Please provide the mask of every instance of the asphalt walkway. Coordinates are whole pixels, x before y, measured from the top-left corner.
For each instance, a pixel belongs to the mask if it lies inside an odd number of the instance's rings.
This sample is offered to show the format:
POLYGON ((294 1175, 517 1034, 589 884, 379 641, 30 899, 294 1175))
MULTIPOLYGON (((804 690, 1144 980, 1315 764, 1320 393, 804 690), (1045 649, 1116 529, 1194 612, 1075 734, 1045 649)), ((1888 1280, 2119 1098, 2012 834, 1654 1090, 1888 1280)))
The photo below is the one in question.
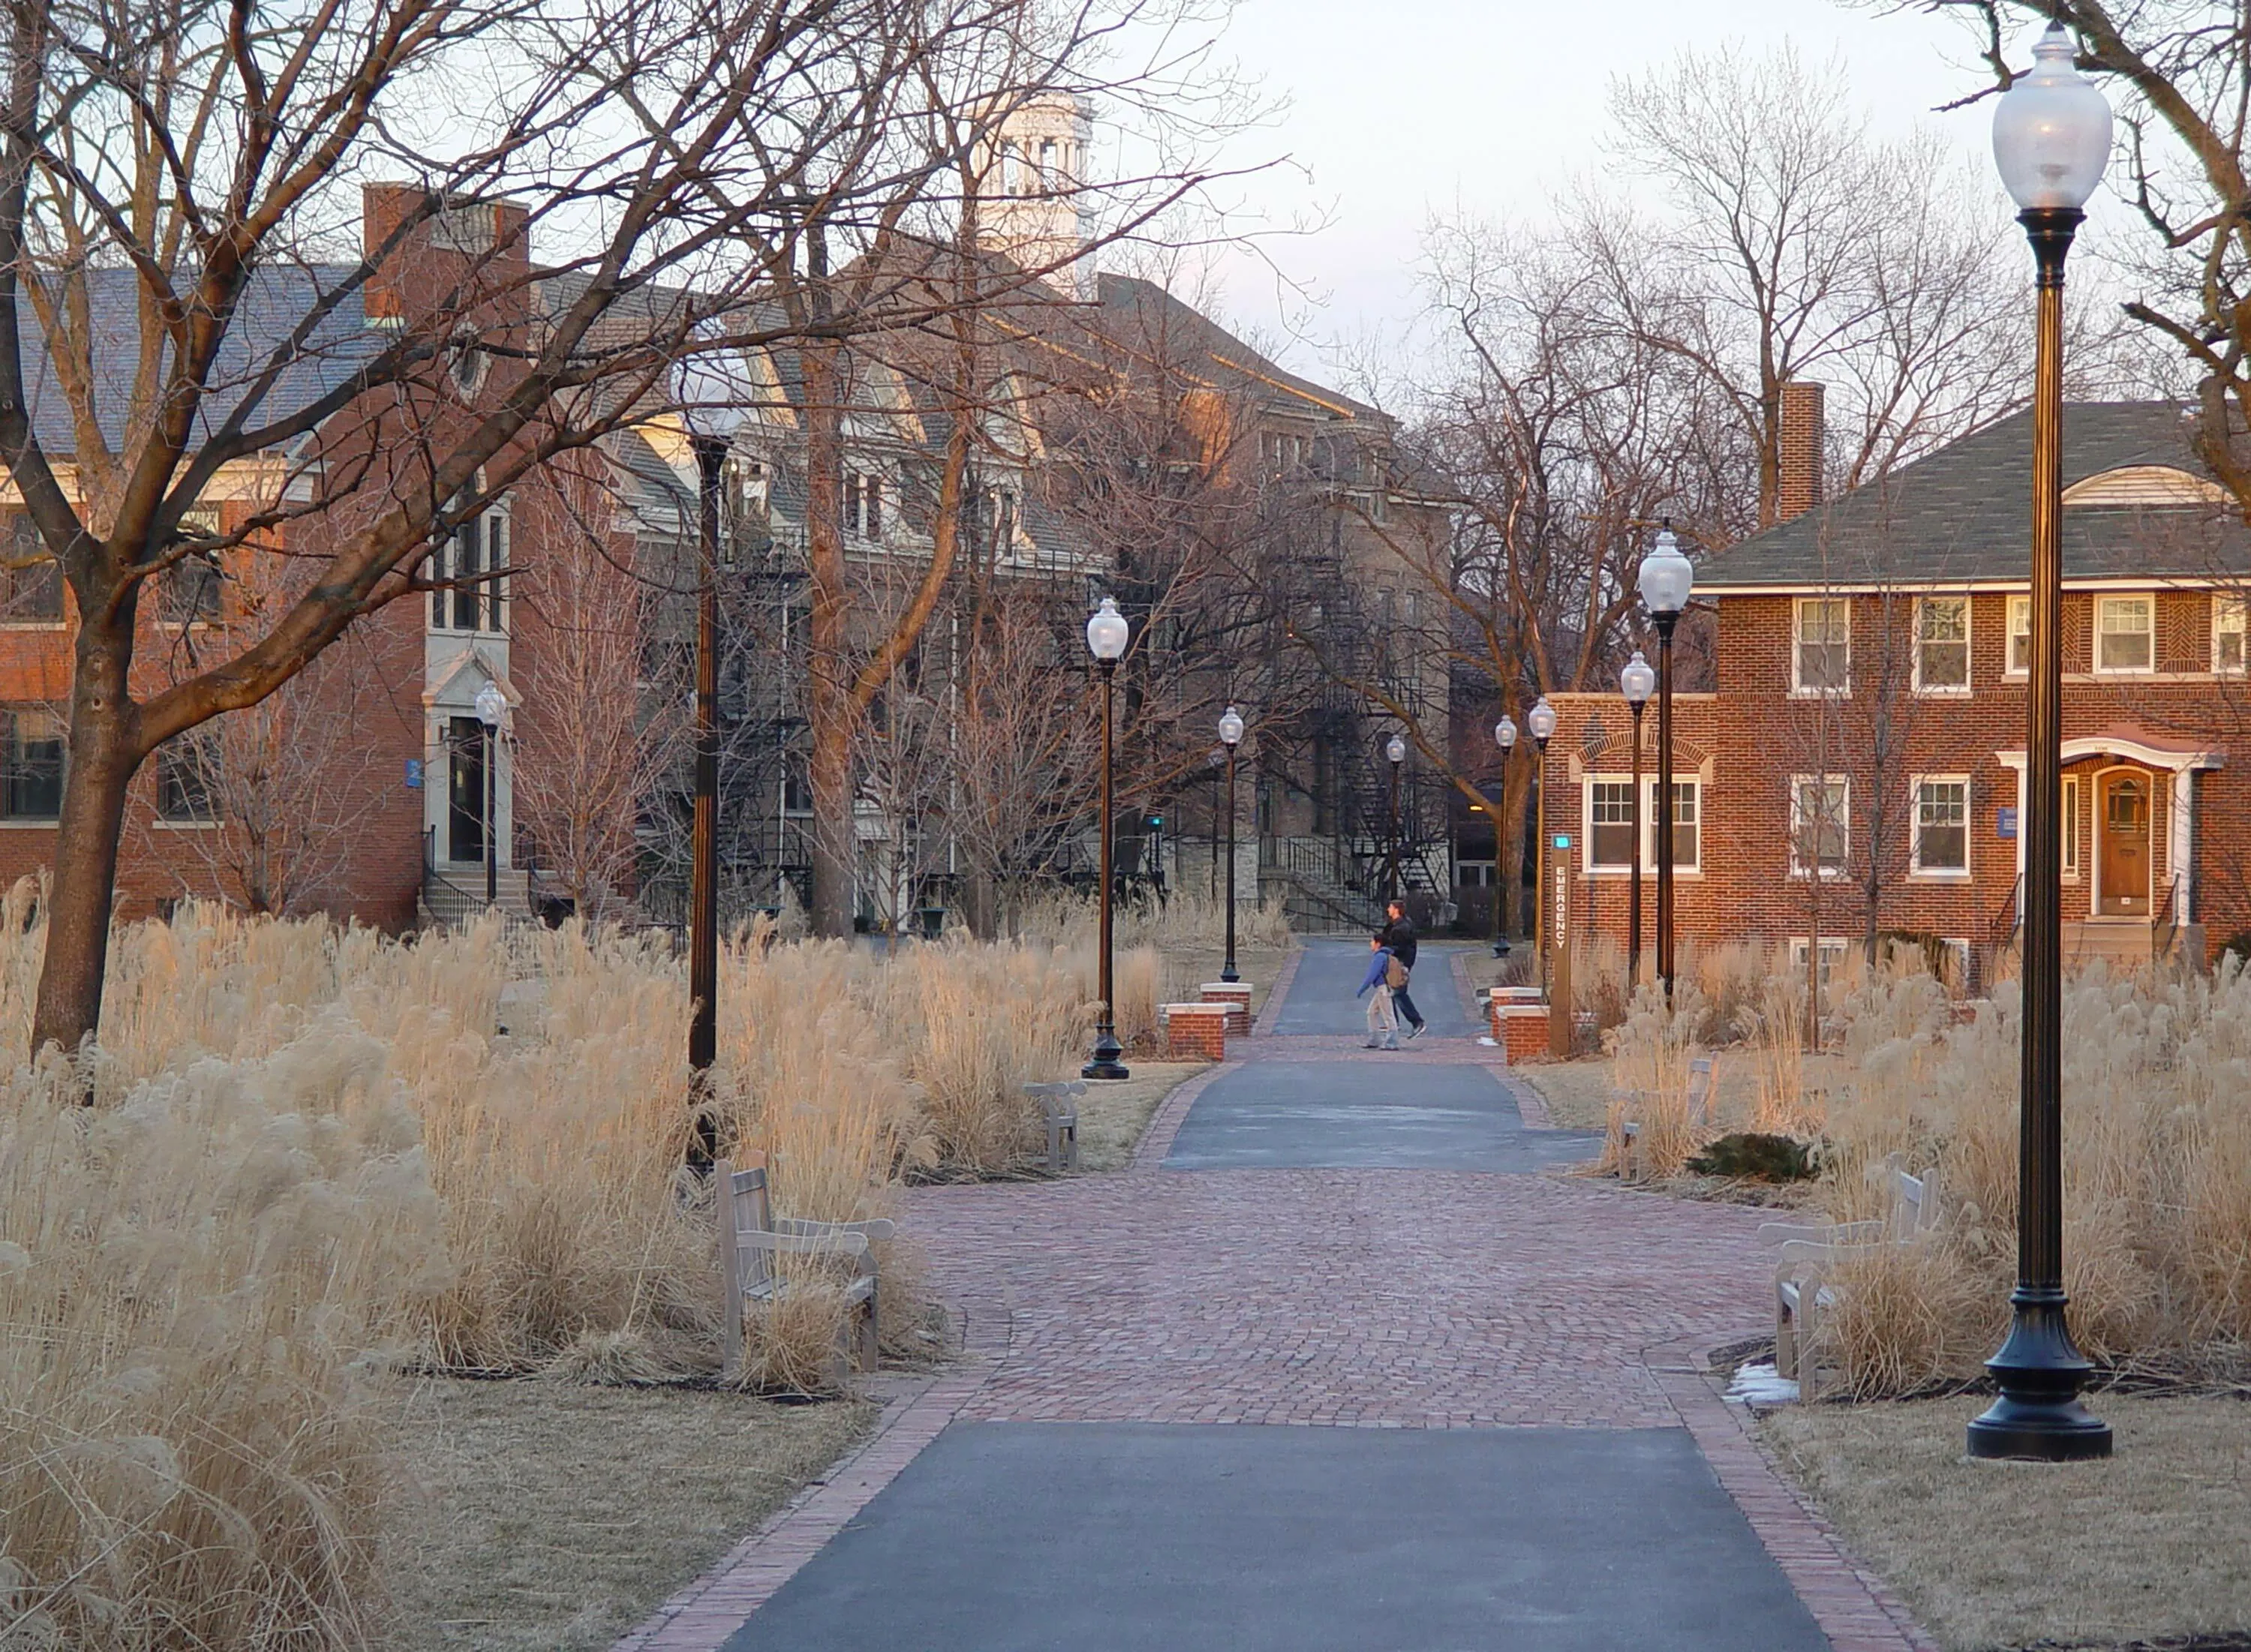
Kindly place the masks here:
POLYGON ((902 1213, 926 1251, 932 1285, 966 1320, 973 1358, 899 1408, 870 1448, 627 1643, 638 1652, 826 1652, 876 1646, 947 1652, 1290 1648, 1292 1652, 1464 1652, 1469 1649, 1904 1652, 1927 1644, 1775 1477, 1697 1369, 1695 1351, 1756 1331, 1767 1317, 1770 1269, 1753 1209, 1675 1200, 1562 1172, 1593 1140, 1526 1126, 1497 1052, 1472 1039, 1443 950, 1426 950, 1417 976, 1432 1031, 1397 1054, 1361 1051, 1354 1003, 1364 946, 1309 944, 1269 1035, 1167 1102, 1128 1173, 917 1191, 902 1213))

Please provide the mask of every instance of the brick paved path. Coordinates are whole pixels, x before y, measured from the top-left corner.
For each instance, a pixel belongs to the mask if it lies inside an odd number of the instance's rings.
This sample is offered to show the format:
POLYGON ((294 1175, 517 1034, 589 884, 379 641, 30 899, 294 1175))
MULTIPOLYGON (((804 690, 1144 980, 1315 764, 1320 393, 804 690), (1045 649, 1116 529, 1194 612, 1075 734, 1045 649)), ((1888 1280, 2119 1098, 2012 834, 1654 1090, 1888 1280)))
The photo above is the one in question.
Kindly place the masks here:
MULTIPOLYGON (((710 1651, 949 1421, 1323 1425, 1373 1428, 1688 1428, 1835 1649, 1901 1649, 1928 1644, 1760 1460, 1738 1423, 1693 1368, 1694 1351, 1760 1330, 1767 1317, 1771 1261, 1756 1241, 1756 1209, 1679 1201, 1561 1174, 1368 1169, 1165 1170, 1162 1156, 1201 1093, 1240 1070, 1235 1061, 1179 1091, 1153 1122, 1132 1172, 1053 1182, 925 1188, 905 1199, 902 1226, 922 1241, 934 1288, 964 1318, 978 1363, 897 1410, 897 1424, 831 1485, 622 1645, 710 1651)), ((1278 1017, 1281 1031, 1243 1047, 1249 1061, 1284 1064, 1311 1095, 1375 1083, 1411 1093, 1417 1071, 1498 1060, 1472 1039, 1429 1035, 1399 1054, 1368 1054, 1336 1031, 1337 1007, 1294 1005, 1278 1017)), ((1316 944, 1291 991, 1333 993, 1345 959, 1316 944)), ((1446 977, 1429 968, 1425 1013, 1438 1007, 1446 977)))

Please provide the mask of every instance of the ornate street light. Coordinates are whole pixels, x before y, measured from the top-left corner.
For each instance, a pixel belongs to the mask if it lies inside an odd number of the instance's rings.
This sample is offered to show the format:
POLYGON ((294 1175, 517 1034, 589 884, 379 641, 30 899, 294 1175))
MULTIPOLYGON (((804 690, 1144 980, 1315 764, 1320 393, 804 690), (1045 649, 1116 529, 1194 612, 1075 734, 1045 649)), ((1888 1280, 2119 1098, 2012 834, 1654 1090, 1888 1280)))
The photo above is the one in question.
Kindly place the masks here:
POLYGON ((1513 718, 1504 714, 1494 727, 1494 738, 1502 756, 1502 787, 1493 819, 1495 842, 1493 881, 1493 953, 1496 958, 1507 956, 1509 949, 1505 932, 1502 873, 1505 861, 1503 847, 1503 821, 1506 812, 1506 772, 1518 736, 1518 728, 1513 718))
POLYGON ((698 585, 695 701, 695 752, 689 921, 691 1010, 689 1050, 696 1132, 688 1150, 690 1166, 706 1169, 717 1159, 717 1125, 708 1106, 710 1069, 716 1058, 718 923, 717 825, 719 731, 717 712, 718 596, 717 585, 725 465, 731 441, 753 404, 754 387, 723 357, 699 354, 679 362, 674 371, 674 393, 698 469, 698 585))
POLYGON ((1388 902, 1400 899, 1400 831, 1399 795, 1401 772, 1408 753, 1406 743, 1399 735, 1394 734, 1386 745, 1385 755, 1390 764, 1389 805, 1390 848, 1387 894, 1388 902))
POLYGON ((1668 526, 1661 528, 1652 550, 1642 559, 1638 578, 1639 594, 1659 637, 1659 660, 1657 674, 1659 702, 1659 770, 1655 810, 1657 876, 1657 967, 1667 1004, 1672 1001, 1674 977, 1673 829, 1676 809, 1673 793, 1672 703, 1673 696, 1672 647, 1675 627, 1688 602, 1693 582, 1693 567, 1680 550, 1668 526))
POLYGON ((1536 835, 1535 855, 1535 897, 1536 950, 1543 992, 1548 985, 1547 881, 1545 872, 1548 847, 1545 752, 1556 728, 1557 714, 1543 694, 1527 713, 1525 724, 1537 748, 1535 814, 1536 835))
POLYGON ((1112 598, 1105 597, 1087 624, 1086 638, 1102 681, 1102 721, 1100 799, 1098 991, 1101 1011, 1093 1056, 1081 1072, 1089 1080, 1123 1080, 1129 1076, 1114 1030, 1113 964, 1113 698, 1115 669, 1130 639, 1130 626, 1112 598))
POLYGON ((489 909, 497 902, 497 848, 499 832, 497 812, 497 776, 498 734, 507 709, 506 697, 496 683, 488 680, 474 699, 474 711, 484 731, 484 763, 486 790, 483 831, 487 902, 489 909))
POLYGON ((1226 894, 1225 954, 1221 980, 1232 984, 1240 978, 1236 965, 1236 752, 1245 732, 1245 722, 1236 708, 1231 704, 1219 720, 1218 730, 1225 754, 1226 778, 1226 894))
POLYGON ((2065 259, 2088 199, 2107 167, 2111 114, 2103 95, 2074 71, 2071 38, 2053 24, 2034 47, 2035 67, 2012 83, 1997 103, 1991 139, 1997 164, 2028 235, 2036 263, 2037 303, 2031 522, 2031 621, 2025 811, 2018 1282, 2012 1296, 2012 1325, 2002 1348, 1986 1363, 2000 1390, 1998 1400, 1968 1427, 1968 1449, 1972 1457, 2072 1461, 2110 1455, 2112 1430, 2084 1409, 2078 1397, 2090 1368, 2068 1334, 2063 1262, 2061 1076, 2061 715, 2062 301, 2065 259))
POLYGON ((1642 944, 1642 867, 1640 834, 1642 816, 1641 725, 1645 705, 1656 687, 1656 673, 1638 648, 1620 674, 1620 690, 1631 713, 1631 797, 1630 807, 1631 866, 1629 904, 1629 992, 1638 987, 1642 944))

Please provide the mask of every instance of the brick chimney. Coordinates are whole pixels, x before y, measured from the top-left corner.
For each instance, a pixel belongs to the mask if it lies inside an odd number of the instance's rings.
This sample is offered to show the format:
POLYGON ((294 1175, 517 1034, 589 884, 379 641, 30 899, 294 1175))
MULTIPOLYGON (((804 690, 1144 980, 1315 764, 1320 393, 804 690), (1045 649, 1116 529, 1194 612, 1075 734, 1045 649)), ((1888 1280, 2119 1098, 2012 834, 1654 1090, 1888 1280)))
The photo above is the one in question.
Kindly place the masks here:
POLYGON ((363 184, 364 253, 379 263, 363 289, 364 313, 372 323, 397 327, 407 322, 410 309, 425 308, 449 292, 467 308, 498 301, 504 313, 522 311, 529 268, 529 225, 526 208, 504 201, 461 199, 444 205, 424 223, 398 236, 399 225, 430 204, 430 194, 418 183, 377 182, 363 184))
POLYGON ((1825 439, 1825 386, 1811 381, 1789 381, 1781 385, 1777 521, 1783 523, 1798 517, 1822 502, 1825 439))

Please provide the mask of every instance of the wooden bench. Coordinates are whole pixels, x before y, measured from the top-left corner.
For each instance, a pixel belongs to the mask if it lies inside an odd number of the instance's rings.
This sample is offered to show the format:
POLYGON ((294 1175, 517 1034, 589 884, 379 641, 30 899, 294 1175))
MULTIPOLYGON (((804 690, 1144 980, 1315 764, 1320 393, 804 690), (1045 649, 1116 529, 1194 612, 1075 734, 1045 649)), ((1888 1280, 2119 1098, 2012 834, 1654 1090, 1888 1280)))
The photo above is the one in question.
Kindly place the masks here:
POLYGON ((721 1258, 726 1285, 722 1379, 733 1381, 741 1372, 748 1305, 772 1303, 788 1290, 788 1282, 777 1273, 772 1258, 784 1255, 822 1257, 852 1264, 852 1276, 845 1288, 848 1340, 842 1351, 861 1370, 873 1369, 877 1358, 877 1275, 870 1244, 894 1237, 896 1224, 886 1219, 859 1222, 824 1222, 772 1217, 766 1171, 762 1166, 737 1170, 724 1158, 716 1165, 721 1258))
POLYGON ((1090 1088, 1084 1080, 1023 1084, 1023 1093, 1040 1100, 1045 1117, 1048 1167, 1052 1171, 1076 1170, 1079 1165, 1078 1131, 1078 1100, 1090 1088))
MULTIPOLYGON (((1690 1061, 1690 1078, 1687 1100, 1687 1123, 1691 1130, 1700 1130, 1708 1127, 1714 1066, 1712 1057, 1700 1055, 1690 1061)), ((1641 1180, 1639 1140, 1645 1126, 1641 1121, 1630 1119, 1622 1123, 1621 1178, 1631 1180, 1641 1180)), ((1650 1094, 1645 1090, 1630 1093, 1635 1101, 1645 1102, 1650 1094)))
POLYGON ((1761 1225, 1761 1238, 1781 1244, 1781 1258, 1775 1276, 1777 1376, 1797 1381, 1802 1399, 1814 1399, 1818 1367, 1806 1353, 1814 1344, 1819 1316, 1837 1304, 1836 1288, 1828 1282, 1828 1272, 1837 1261, 1854 1253, 1919 1242, 1937 1227, 1939 1210, 1936 1171, 1917 1177, 1904 1172, 1895 1155, 1883 1165, 1888 1202, 1884 1217, 1850 1222, 1773 1222, 1761 1225))

